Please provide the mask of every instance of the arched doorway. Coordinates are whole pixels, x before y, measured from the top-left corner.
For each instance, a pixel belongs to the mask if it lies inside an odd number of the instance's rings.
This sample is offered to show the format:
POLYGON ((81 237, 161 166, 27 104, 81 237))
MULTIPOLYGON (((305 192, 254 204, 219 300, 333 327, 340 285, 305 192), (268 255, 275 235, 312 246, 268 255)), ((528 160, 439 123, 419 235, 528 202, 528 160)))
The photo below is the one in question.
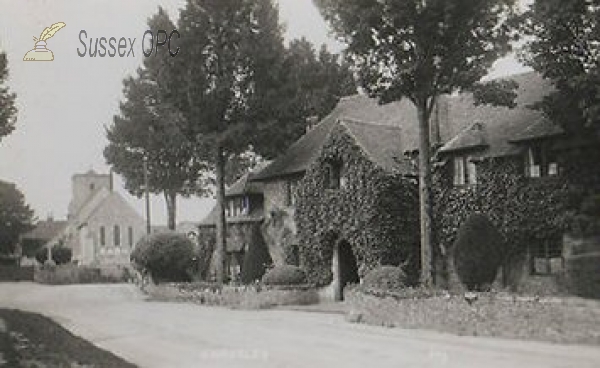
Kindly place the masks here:
POLYGON ((346 240, 342 239, 335 244, 332 265, 333 276, 334 296, 335 301, 340 301, 344 299, 343 292, 345 286, 351 283, 358 283, 359 281, 358 268, 357 261, 350 244, 346 240))

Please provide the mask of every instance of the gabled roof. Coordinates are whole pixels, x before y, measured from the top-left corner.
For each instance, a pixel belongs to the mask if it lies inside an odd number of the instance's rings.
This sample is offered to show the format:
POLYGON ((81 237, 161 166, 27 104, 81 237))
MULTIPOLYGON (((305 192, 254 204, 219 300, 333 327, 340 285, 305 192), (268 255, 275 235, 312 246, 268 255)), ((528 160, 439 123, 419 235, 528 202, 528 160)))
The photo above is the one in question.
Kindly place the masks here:
POLYGON ((304 172, 317 157, 328 135, 339 120, 357 121, 392 126, 402 126, 404 146, 414 146, 413 139, 417 133, 417 126, 411 123, 416 119, 416 113, 409 101, 403 101, 379 106, 377 100, 363 95, 354 95, 342 98, 332 112, 317 125, 298 140, 282 155, 258 174, 253 180, 264 180, 277 177, 298 174, 304 172))
POLYGON ((449 152, 470 149, 482 148, 488 146, 487 141, 485 135, 485 126, 481 123, 474 123, 473 125, 462 131, 443 146, 440 150, 440 152, 449 152))
POLYGON ((245 174, 239 179, 229 187, 226 190, 226 196, 237 196, 247 194, 262 194, 263 192, 262 184, 253 180, 257 175, 257 174, 271 163, 270 161, 265 161, 257 166, 251 171, 245 174))
POLYGON ((404 153, 406 150, 403 143, 403 135, 401 129, 397 126, 393 126, 361 122, 348 120, 344 120, 339 123, 345 127, 347 131, 370 159, 382 168, 388 171, 399 171, 406 173, 414 174, 413 169, 404 153))
POLYGON ((67 221, 63 220, 51 220, 38 221, 34 229, 26 233, 22 237, 22 239, 36 239, 43 240, 47 241, 52 239, 65 229, 67 225, 67 221))
POLYGON ((445 152, 450 148, 454 150, 464 148, 456 142, 452 142, 452 138, 458 136, 461 132, 477 123, 482 124, 487 146, 481 150, 481 155, 485 157, 498 157, 521 153, 521 147, 510 142, 518 137, 530 127, 536 125, 541 128, 529 131, 527 139, 534 139, 548 134, 548 128, 552 126, 540 111, 533 109, 533 105, 543 99, 553 88, 550 82, 542 78, 539 74, 532 72, 522 74, 514 75, 506 78, 516 81, 519 85, 517 92, 516 107, 511 109, 506 107, 495 107, 487 105, 475 106, 473 96, 469 94, 461 94, 447 98, 447 121, 441 121, 440 128, 443 142, 449 142, 440 149, 445 152))

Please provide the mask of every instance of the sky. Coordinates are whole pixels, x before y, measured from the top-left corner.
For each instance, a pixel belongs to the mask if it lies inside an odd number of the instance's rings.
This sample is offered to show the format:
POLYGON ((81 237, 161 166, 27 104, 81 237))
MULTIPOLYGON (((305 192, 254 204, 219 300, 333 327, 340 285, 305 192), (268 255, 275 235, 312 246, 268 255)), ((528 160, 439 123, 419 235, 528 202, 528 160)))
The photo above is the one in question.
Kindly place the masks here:
MULTIPOLYGON (((7 53, 9 65, 8 87, 17 95, 18 118, 15 132, 0 140, 0 180, 14 182, 23 193, 39 220, 51 215, 56 219, 65 219, 71 195, 71 176, 93 169, 98 172, 108 173, 109 168, 106 164, 102 152, 107 143, 105 127, 110 125, 122 98, 122 79, 134 73, 144 60, 140 46, 147 20, 162 5, 174 20, 186 0, 0 0, 0 51, 7 53), (137 38, 134 48, 135 57, 94 58, 79 56, 77 50, 84 50, 78 38, 81 30, 86 30, 88 38, 111 37, 137 38), (22 57, 35 46, 34 36, 38 37, 44 28, 57 22, 63 22, 67 25, 47 41, 49 49, 53 51, 55 60, 51 62, 24 62, 22 57)), ((325 43, 334 53, 343 50, 343 45, 335 41, 311 0, 278 0, 281 20, 286 25, 286 40, 305 37, 317 46, 325 43)), ((212 198, 179 199, 178 221, 200 221, 215 204, 212 198)), ((521 72, 525 69, 511 56, 497 62, 490 75, 499 76, 521 72)), ((166 212, 163 197, 152 196, 152 224, 166 225, 166 212)), ((122 179, 117 176, 115 186, 140 214, 145 214, 143 201, 129 195, 123 188, 122 179)))

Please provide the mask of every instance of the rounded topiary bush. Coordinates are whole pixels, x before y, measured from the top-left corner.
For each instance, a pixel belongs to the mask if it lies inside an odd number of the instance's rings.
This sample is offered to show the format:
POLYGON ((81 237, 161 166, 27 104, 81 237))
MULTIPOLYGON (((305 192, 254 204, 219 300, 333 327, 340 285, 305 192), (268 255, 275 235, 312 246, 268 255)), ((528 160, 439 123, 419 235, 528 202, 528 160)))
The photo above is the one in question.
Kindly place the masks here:
MULTIPOLYGON (((65 264, 71 262, 72 258, 72 249, 62 246, 54 246, 52 249, 52 258, 53 262, 57 265, 65 264)), ((35 259, 41 264, 45 264, 47 260, 48 256, 48 249, 45 247, 38 249, 35 254, 35 259)))
POLYGON ((454 263, 455 269, 460 280, 469 290, 481 291, 493 283, 497 274, 498 268, 502 265, 505 253, 503 237, 490 220, 485 216, 481 214, 473 214, 467 218, 458 231, 457 238, 454 244, 454 263))
POLYGON ((407 283, 407 277, 404 271, 400 267, 390 266, 382 266, 369 271, 365 276, 363 280, 363 287, 371 289, 386 291, 392 291, 401 289, 405 287, 407 283))
POLYGON ((268 285, 272 285, 276 286, 281 285, 283 286, 288 285, 301 285, 307 283, 307 276, 304 270, 296 266, 288 265, 281 266, 277 266, 273 268, 266 272, 262 279, 263 284, 268 285))
POLYGON ((144 237, 137 243, 135 248, 131 255, 131 260, 135 268, 149 272, 155 282, 190 282, 194 267, 194 245, 185 235, 173 233, 162 233, 144 237))

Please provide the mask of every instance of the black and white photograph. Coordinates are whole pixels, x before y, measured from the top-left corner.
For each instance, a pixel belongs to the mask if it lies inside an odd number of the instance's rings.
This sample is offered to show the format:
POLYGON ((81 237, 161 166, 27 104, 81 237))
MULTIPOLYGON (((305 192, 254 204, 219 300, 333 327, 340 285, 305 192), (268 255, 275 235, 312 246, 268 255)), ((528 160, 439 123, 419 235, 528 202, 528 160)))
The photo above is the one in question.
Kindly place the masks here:
POLYGON ((47 368, 285 368, 438 368, 600 368, 600 0, 0 0, 0 367, 47 368))

